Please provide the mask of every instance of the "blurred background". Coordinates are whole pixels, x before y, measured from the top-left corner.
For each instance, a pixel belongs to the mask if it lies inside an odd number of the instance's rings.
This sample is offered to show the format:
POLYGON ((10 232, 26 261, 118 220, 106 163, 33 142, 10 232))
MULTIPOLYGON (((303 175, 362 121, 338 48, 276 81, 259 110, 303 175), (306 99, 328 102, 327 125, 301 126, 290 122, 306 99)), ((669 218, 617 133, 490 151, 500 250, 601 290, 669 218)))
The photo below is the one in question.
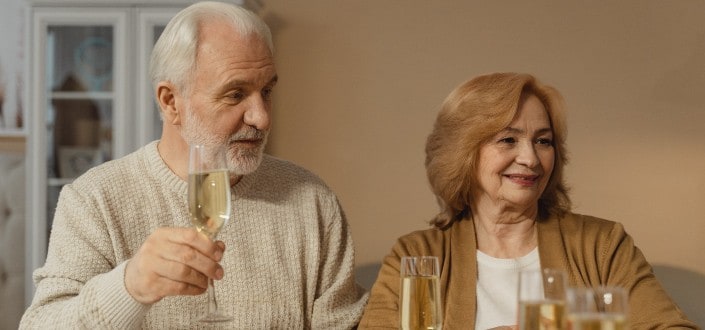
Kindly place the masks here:
POLYGON ((383 257, 401 234, 427 227, 427 221, 439 210, 427 182, 424 166, 424 145, 442 101, 455 86, 479 74, 500 71, 528 72, 561 91, 567 103, 569 158, 567 174, 575 211, 622 222, 651 262, 681 266, 705 273, 705 97, 705 1, 629 1, 593 3, 550 1, 344 1, 314 0, 303 2, 267 0, 262 13, 274 31, 280 82, 275 92, 274 125, 269 152, 301 164, 322 176, 337 192, 348 215, 356 243, 358 263, 377 262, 383 257))
MULTIPOLYGON (((355 241, 357 265, 380 263, 400 235, 425 228, 438 209, 428 186, 424 166, 424 145, 441 103, 454 87, 479 74, 501 71, 528 72, 561 91, 567 104, 569 158, 567 176, 575 211, 621 222, 651 263, 661 266, 672 266, 691 273, 705 273, 705 71, 705 0, 627 0, 616 2, 510 1, 328 0, 264 0, 243 2, 263 17, 273 30, 280 81, 274 93, 274 123, 267 152, 307 167, 325 180, 336 192, 346 212, 355 241)), ((33 50, 27 43, 26 0, 0 0, 0 106, 0 156, 11 159, 4 163, 16 165, 17 156, 34 152, 25 139, 32 134, 31 112, 22 98, 27 62, 33 50)), ((17 258, 2 257, 10 251, 1 246, 0 267, 16 267, 17 258)), ((0 218, 0 242, 17 233, 0 218)), ((131 38, 125 38, 128 45, 138 42, 131 38)), ((53 1, 59 6, 72 1, 53 1)), ((27 203, 37 197, 29 193, 27 203)), ((95 0, 104 6, 111 1, 95 0)))

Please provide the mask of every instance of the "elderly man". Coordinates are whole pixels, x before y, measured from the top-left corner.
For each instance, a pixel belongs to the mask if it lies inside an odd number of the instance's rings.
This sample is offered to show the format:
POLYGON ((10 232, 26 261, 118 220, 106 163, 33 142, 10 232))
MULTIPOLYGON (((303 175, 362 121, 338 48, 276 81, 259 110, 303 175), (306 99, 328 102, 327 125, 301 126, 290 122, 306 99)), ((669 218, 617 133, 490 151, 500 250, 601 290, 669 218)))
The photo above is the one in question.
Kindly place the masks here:
POLYGON ((38 291, 22 320, 21 328, 193 328, 208 303, 205 293, 209 279, 215 279, 218 301, 223 312, 234 319, 220 325, 225 328, 250 329, 355 328, 368 297, 355 282, 353 274, 354 254, 349 227, 336 197, 320 178, 298 166, 263 154, 270 125, 271 93, 277 81, 270 30, 259 18, 244 9, 224 3, 201 2, 184 9, 171 20, 155 46, 151 61, 151 75, 163 121, 163 137, 127 156, 92 169, 62 190, 54 221, 46 264, 34 273, 38 291), (217 143, 227 146, 233 210, 229 224, 225 225, 215 242, 191 228, 187 205, 188 145, 197 143, 217 143))

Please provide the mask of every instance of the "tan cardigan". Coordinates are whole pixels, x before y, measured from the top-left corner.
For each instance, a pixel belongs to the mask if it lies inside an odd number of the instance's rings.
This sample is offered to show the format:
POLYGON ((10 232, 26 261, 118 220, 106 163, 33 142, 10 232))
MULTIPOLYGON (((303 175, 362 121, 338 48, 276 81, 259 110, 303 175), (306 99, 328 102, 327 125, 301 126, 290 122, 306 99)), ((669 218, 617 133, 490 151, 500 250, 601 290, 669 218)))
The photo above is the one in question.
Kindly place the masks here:
MULTIPOLYGON (((562 218, 552 218, 538 223, 539 252, 541 267, 565 269, 568 273, 570 286, 620 285, 630 290, 630 324, 633 329, 662 329, 676 327, 698 329, 694 323, 688 321, 655 278, 651 267, 621 224, 588 216, 569 214, 562 218)), ((400 238, 384 261, 361 322, 360 329, 381 328, 397 329, 399 322, 398 307, 399 273, 400 257, 410 255, 438 255, 441 266, 441 288, 444 312, 444 329, 475 329, 477 267, 475 230, 471 220, 457 221, 447 230, 430 229, 411 233, 400 238)))

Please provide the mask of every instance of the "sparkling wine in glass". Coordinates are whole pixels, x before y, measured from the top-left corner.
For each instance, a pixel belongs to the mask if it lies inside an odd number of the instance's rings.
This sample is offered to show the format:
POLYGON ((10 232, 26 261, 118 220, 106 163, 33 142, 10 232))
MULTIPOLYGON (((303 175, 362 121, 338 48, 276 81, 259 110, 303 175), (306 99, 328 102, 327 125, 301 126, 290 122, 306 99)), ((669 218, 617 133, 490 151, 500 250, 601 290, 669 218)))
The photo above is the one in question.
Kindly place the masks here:
POLYGON ((568 290, 567 301, 568 312, 567 317, 567 329, 572 330, 626 330, 630 328, 627 322, 628 300, 628 294, 624 288, 613 286, 601 286, 596 288, 571 288, 568 290))
MULTIPOLYGON (((214 240, 222 227, 228 222, 231 212, 231 201, 230 182, 227 164, 227 149, 223 146, 190 145, 189 150, 188 187, 188 203, 191 221, 196 230, 214 240)), ((215 295, 213 280, 209 278, 207 312, 199 320, 203 322, 224 322, 231 321, 232 317, 219 311, 215 295)))
POLYGON ((521 271, 519 275, 519 290, 518 294, 519 318, 519 330, 559 330, 564 328, 565 320, 565 304, 567 284, 567 277, 564 271, 553 269, 544 269, 542 270, 533 270, 521 271))
POLYGON ((401 282, 400 307, 400 329, 405 330, 429 329, 440 330, 442 327, 442 307, 440 291, 439 277, 440 273, 439 268, 438 258, 434 256, 415 256, 409 257, 405 256, 401 258, 401 268, 400 272, 401 282))

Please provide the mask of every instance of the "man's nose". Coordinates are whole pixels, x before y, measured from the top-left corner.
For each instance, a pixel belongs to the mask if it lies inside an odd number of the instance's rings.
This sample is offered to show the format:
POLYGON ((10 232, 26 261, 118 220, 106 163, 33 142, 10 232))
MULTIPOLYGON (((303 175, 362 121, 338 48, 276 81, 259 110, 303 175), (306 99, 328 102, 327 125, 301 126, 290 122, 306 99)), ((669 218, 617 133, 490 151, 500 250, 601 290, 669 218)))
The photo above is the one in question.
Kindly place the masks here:
POLYGON ((270 104, 260 96, 258 97, 252 97, 247 109, 244 115, 244 122, 248 125, 258 129, 259 130, 267 130, 270 125, 270 104))

